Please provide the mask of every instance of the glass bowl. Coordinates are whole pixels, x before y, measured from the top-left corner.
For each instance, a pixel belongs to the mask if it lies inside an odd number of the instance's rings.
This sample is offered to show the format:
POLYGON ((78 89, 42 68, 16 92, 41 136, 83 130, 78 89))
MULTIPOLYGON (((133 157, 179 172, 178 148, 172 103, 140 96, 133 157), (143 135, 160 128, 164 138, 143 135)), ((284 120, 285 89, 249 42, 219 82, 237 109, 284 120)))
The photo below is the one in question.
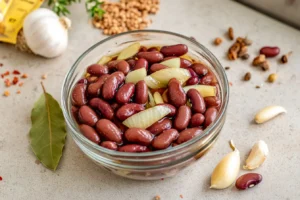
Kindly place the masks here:
POLYGON ((62 91, 62 107, 64 116, 66 120, 68 131, 83 153, 98 165, 116 174, 127 178, 143 180, 154 180, 174 176, 185 167, 194 162, 205 154, 215 142, 224 124, 229 95, 229 90, 227 78, 224 69, 214 55, 202 45, 190 38, 182 35, 166 31, 150 30, 137 31, 127 32, 107 38, 95 44, 81 55, 67 74, 64 81, 62 91), (221 104, 217 118, 214 123, 205 129, 203 134, 177 146, 163 150, 141 153, 131 153, 114 151, 102 147, 92 142, 81 134, 76 122, 73 118, 71 112, 71 90, 76 83, 83 75, 86 69, 89 65, 97 62, 103 55, 111 55, 123 49, 134 42, 139 42, 145 46, 155 46, 170 45, 182 43, 187 45, 189 49, 188 54, 193 58, 206 64, 215 75, 219 83, 219 95, 222 103, 221 104))

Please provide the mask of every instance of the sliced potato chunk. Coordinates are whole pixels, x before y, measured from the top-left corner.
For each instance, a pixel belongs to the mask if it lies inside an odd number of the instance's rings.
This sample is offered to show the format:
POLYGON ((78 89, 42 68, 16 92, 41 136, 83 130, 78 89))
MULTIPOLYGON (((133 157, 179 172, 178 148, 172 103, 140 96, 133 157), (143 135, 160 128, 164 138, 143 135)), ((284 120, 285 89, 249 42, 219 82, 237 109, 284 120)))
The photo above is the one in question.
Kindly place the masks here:
POLYGON ((163 105, 160 105, 149 108, 136 114, 135 114, 128 118, 124 121, 123 122, 124 125, 130 128, 141 128, 145 129, 149 127, 153 124, 161 119, 170 113, 171 111, 169 108, 163 105))
POLYGON ((97 63, 97 64, 101 64, 102 65, 107 63, 112 60, 112 57, 108 56, 103 56, 97 63))
POLYGON ((147 72, 145 68, 141 68, 136 70, 135 70, 128 73, 125 80, 126 83, 130 83, 130 82, 135 84, 139 81, 144 79, 147 75, 147 72))
POLYGON ((136 54, 137 54, 139 50, 141 45, 139 45, 141 44, 137 42, 137 43, 132 44, 123 50, 122 50, 117 59, 118 60, 124 60, 130 58, 136 54))
POLYGON ((181 84, 185 83, 191 76, 189 70, 181 68, 166 68, 168 69, 163 69, 153 73, 151 76, 153 78, 157 81, 164 85, 164 87, 166 87, 170 79, 175 78, 181 82, 181 84))
POLYGON ((157 104, 161 104, 164 103, 163 99, 160 93, 159 92, 155 92, 153 95, 155 103, 157 104))
POLYGON ((171 58, 173 59, 166 60, 160 63, 160 64, 173 68, 180 68, 180 64, 181 64, 180 62, 180 58, 171 58))
POLYGON ((153 88, 151 89, 156 89, 166 87, 164 84, 162 84, 156 80, 154 79, 149 75, 150 76, 146 76, 144 79, 148 87, 153 88))
POLYGON ((193 89, 197 89, 200 93, 202 97, 212 96, 216 96, 216 88, 215 86, 203 85, 193 85, 189 86, 183 87, 183 89, 186 93, 189 89, 195 88, 193 89))

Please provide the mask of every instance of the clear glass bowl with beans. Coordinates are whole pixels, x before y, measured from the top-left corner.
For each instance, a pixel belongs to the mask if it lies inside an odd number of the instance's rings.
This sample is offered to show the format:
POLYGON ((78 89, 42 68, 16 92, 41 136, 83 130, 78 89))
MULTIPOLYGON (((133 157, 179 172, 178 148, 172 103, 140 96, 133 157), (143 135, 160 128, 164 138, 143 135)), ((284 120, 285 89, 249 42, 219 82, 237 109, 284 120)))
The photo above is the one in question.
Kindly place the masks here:
POLYGON ((76 62, 68 73, 64 82, 62 94, 63 110, 69 130, 76 143, 87 156, 101 166, 113 173, 133 179, 150 180, 173 176, 206 153, 215 141, 224 123, 228 99, 228 84, 226 76, 222 67, 216 58, 203 46, 196 41, 175 33, 154 30, 152 31, 136 31, 120 34, 101 41, 86 51, 76 62))

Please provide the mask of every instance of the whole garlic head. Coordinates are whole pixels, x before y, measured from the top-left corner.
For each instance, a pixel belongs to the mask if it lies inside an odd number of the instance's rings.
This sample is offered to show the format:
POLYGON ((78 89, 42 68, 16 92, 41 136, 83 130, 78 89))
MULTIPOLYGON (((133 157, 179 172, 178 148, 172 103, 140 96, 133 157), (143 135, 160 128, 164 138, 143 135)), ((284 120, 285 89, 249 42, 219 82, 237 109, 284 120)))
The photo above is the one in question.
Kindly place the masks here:
POLYGON ((25 39, 28 46, 33 53, 49 58, 56 57, 60 55, 66 50, 68 43, 68 30, 71 26, 71 22, 67 17, 60 18, 52 11, 48 9, 44 8, 39 8, 31 13, 25 18, 23 28, 25 39))

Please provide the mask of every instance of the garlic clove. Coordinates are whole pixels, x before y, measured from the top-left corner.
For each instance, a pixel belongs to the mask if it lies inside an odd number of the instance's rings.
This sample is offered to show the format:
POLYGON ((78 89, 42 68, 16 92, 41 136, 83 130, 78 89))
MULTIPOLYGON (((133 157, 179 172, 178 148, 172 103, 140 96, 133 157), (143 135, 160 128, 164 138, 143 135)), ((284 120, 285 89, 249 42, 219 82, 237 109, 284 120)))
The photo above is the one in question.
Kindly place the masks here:
POLYGON ((238 150, 234 145, 232 140, 231 139, 230 144, 230 145, 233 150, 233 151, 229 153, 225 156, 222 159, 215 168, 212 174, 211 179, 211 184, 210 188, 215 189, 224 189, 228 187, 234 183, 238 175, 240 167, 240 154, 238 150))
POLYGON ((254 119, 256 123, 261 124, 259 123, 263 123, 269 120, 282 113, 286 113, 287 112, 284 107, 278 106, 269 106, 267 107, 266 107, 261 110, 256 114, 254 119))
POLYGON ((103 65, 107 63, 112 60, 112 57, 108 56, 104 56, 96 63, 103 65))
POLYGON ((141 44, 137 42, 135 43, 134 43, 129 46, 122 51, 121 52, 118 57, 117 60, 124 60, 133 56, 138 53, 139 50, 141 45, 139 45, 141 44))
POLYGON ((264 141, 260 140, 256 143, 255 143, 251 150, 251 151, 246 161, 246 164, 242 167, 247 170, 252 170, 257 168, 262 165, 266 158, 269 152, 267 144, 264 141))

